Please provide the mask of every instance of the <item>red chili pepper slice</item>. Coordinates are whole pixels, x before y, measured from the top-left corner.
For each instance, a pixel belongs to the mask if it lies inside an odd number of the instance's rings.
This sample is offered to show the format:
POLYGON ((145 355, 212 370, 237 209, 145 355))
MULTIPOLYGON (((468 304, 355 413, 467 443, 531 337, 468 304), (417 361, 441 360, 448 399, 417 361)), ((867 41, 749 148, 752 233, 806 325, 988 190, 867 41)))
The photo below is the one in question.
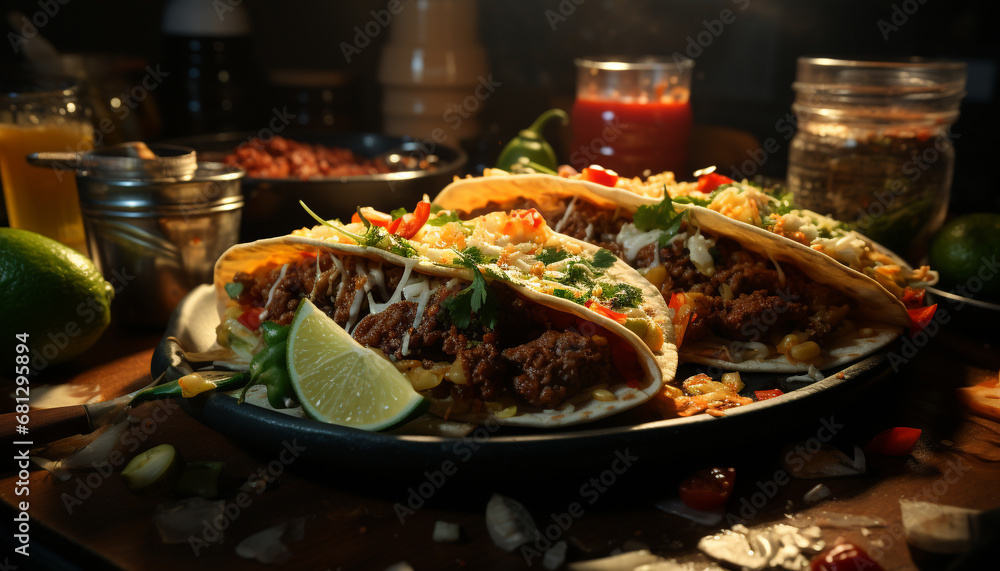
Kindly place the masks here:
POLYGON ((608 340, 611 344, 611 351, 612 361, 617 371, 629 387, 638 388, 640 379, 643 377, 643 372, 639 364, 635 350, 625 341, 619 338, 612 338, 608 340))
POLYGON ((780 396, 784 394, 782 390, 778 389, 773 389, 771 390, 764 390, 754 391, 755 396, 757 401, 762 401, 766 400, 780 396))
POLYGON ((735 482, 735 468, 712 468, 698 471, 679 485, 679 493, 681 501, 687 506, 697 510, 709 510, 721 507, 727 502, 732 493, 735 482))
POLYGON ((847 542, 838 545, 827 551, 820 553, 810 563, 810 571, 855 571, 863 569, 867 571, 883 571, 883 568, 862 549, 853 543, 847 542))
POLYGON ((911 323, 910 326, 911 336, 920 332, 929 324, 933 317, 937 308, 937 304, 929 306, 911 309, 907 309, 911 323))
POLYGON ((615 186, 619 178, 618 174, 614 171, 606 169, 597 165, 592 165, 582 170, 583 180, 597 184, 611 187, 615 186))
POLYGON ((704 193, 709 193, 713 191, 721 185, 734 183, 734 180, 714 172, 700 176, 698 183, 697 190, 704 193))
POLYGON ((260 327, 261 321, 259 316, 265 310, 261 307, 251 307, 238 316, 236 320, 249 329, 256 330, 260 327))
POLYGON ((864 447, 864 451, 869 454, 891 456, 902 456, 909 455, 915 446, 922 432, 920 429, 905 427, 892 427, 881 432, 877 435, 864 447))
POLYGON ((624 323, 626 319, 626 314, 617 312, 598 303, 593 300, 588 300, 585 304, 586 307, 619 323, 624 323))
POLYGON ((395 234, 407 239, 411 238, 422 228, 429 218, 430 212, 430 202, 422 201, 417 204, 413 213, 404 215, 391 223, 388 229, 390 233, 395 234))
POLYGON ((675 332, 677 346, 680 347, 683 341, 686 330, 691 321, 695 315, 693 305, 688 303, 687 296, 683 293, 672 293, 668 306, 674 310, 674 317, 673 321, 675 332))
POLYGON ((902 301, 907 309, 917 309, 923 306, 923 302, 925 293, 925 290, 920 288, 914 288, 907 286, 904 290, 902 301))

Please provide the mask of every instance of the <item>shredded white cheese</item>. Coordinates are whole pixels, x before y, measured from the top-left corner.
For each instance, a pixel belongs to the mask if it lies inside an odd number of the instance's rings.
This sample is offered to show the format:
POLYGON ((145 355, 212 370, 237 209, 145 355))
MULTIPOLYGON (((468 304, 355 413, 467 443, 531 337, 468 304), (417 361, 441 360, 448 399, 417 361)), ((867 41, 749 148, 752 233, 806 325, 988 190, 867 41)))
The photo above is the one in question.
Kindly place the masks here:
POLYGON ((578 196, 574 196, 571 200, 567 207, 566 211, 562 217, 553 229, 556 232, 561 232, 561 230, 572 213, 578 196))
POLYGON ((269 310, 269 306, 273 300, 273 296, 278 286, 284 278, 289 264, 285 263, 281 269, 278 278, 269 290, 267 302, 265 303, 264 310, 260 313, 259 318, 263 322, 266 318, 269 310))
POLYGON ((388 295, 383 284, 382 291, 384 295, 383 298, 389 298, 385 303, 379 303, 375 302, 370 292, 368 297, 371 313, 379 313, 383 311, 391 305, 400 301, 404 289, 407 283, 412 270, 417 261, 414 259, 407 259, 404 263, 404 272, 396 288, 391 296, 388 295))
POLYGON ((779 281, 782 287, 785 285, 785 275, 781 267, 776 260, 772 257, 770 253, 768 253, 768 257, 775 267, 779 277, 779 281))
POLYGON ((622 245, 627 261, 634 262, 637 257, 640 250, 649 245, 657 242, 662 234, 662 231, 656 229, 645 232, 640 231, 631 223, 626 223, 622 227, 619 233, 615 238, 616 242, 622 245))

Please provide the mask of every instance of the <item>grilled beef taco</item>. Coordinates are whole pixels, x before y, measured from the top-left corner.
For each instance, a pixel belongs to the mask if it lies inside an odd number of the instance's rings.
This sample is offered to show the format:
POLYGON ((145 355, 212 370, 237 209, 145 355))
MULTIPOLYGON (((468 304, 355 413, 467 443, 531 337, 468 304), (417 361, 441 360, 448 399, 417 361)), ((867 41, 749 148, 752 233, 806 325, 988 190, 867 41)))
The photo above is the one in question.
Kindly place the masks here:
POLYGON ((280 237, 232 247, 220 258, 214 271, 220 315, 220 341, 247 356, 260 349, 259 335, 245 325, 248 311, 259 321, 290 322, 300 300, 308 298, 364 346, 379 350, 432 401, 431 412, 449 419, 480 422, 490 419, 509 425, 544 427, 564 426, 597 419, 631 408, 651 398, 676 370, 677 359, 668 309, 656 289, 605 249, 553 233, 535 211, 495 213, 464 222, 450 212, 429 213, 426 201, 413 213, 394 219, 364 208, 350 225, 335 221, 280 237))
POLYGON ((536 208, 555 230, 612 251, 647 278, 670 303, 681 359, 733 370, 787 372, 810 371, 841 365, 877 350, 897 338, 910 321, 904 305, 871 277, 848 267, 817 250, 702 206, 672 203, 668 193, 656 199, 622 189, 548 175, 514 175, 458 180, 441 192, 434 204, 473 215, 504 208, 536 208))

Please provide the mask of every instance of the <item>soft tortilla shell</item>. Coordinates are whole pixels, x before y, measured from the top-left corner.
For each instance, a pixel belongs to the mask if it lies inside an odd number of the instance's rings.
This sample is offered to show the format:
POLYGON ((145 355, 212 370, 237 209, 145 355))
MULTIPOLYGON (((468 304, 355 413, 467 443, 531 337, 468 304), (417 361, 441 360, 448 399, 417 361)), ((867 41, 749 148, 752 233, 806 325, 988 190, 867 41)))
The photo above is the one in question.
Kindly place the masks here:
MULTIPOLYGON (((666 381, 672 380, 677 367, 677 348, 667 341, 656 356, 636 334, 614 321, 593 313, 570 301, 543 294, 517 284, 508 284, 524 297, 549 307, 572 314, 597 324, 627 340, 636 352, 645 377, 638 388, 631 388, 622 383, 607 388, 619 398, 610 402, 601 402, 593 399, 572 408, 565 407, 561 410, 520 410, 516 416, 504 419, 471 415, 450 417, 456 420, 483 423, 489 418, 493 422, 505 425, 542 428, 564 426, 596 420, 629 409, 650 399, 659 391, 667 374, 666 381)), ((270 262, 281 264, 302 252, 313 252, 317 249, 340 255, 355 255, 400 266, 413 261, 381 250, 356 245, 340 244, 296 236, 285 236, 236 245, 225 252, 216 263, 214 274, 218 312, 223 315, 230 299, 223 288, 237 271, 245 271, 270 262)), ((473 279, 471 270, 437 265, 424 261, 418 261, 413 269, 425 274, 449 278, 473 279)), ((664 332, 672 340, 672 328, 664 310, 657 319, 663 321, 664 332)), ((433 403, 432 411, 446 410, 446 403, 433 403)), ((624 272, 622 268, 615 267, 616 272, 624 272)))
MULTIPOLYGON (((845 345, 836 345, 818 365, 822 368, 845 364, 885 346, 901 334, 902 328, 909 326, 909 317, 902 303, 873 279, 840 263, 826 255, 787 238, 730 218, 709 209, 691 205, 679 204, 675 206, 689 211, 690 222, 708 233, 733 239, 749 250, 770 258, 780 265, 786 263, 794 265, 811 279, 837 289, 854 300, 860 313, 876 324, 877 335, 866 338, 854 338, 845 345)), ((577 197, 608 208, 622 208, 632 213, 643 205, 658 204, 661 199, 643 196, 621 189, 548 175, 532 174, 460 179, 449 185, 435 198, 434 203, 446 209, 458 209, 469 211, 484 207, 492 200, 502 206, 523 197, 532 198, 543 208, 571 197, 577 197)), ((716 345, 713 353, 708 346, 691 348, 686 345, 679 349, 685 360, 743 371, 805 371, 809 365, 789 363, 782 355, 772 355, 766 359, 736 363, 722 358, 725 353, 716 345), (707 357, 712 352, 716 357, 707 357)))

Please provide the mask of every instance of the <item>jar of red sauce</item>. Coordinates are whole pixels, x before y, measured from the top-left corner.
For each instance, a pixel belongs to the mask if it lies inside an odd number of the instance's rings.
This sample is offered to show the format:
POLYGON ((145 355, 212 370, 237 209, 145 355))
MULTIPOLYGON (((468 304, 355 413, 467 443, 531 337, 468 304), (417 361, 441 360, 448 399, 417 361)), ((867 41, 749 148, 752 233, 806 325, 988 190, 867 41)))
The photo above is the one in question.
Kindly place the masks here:
POLYGON ((672 171, 682 180, 688 173, 688 145, 692 124, 692 115, 689 99, 693 61, 684 57, 626 56, 575 59, 577 74, 577 93, 571 116, 573 137, 569 155, 571 165, 579 170, 592 164, 597 164, 627 177, 640 176, 646 171, 653 173, 672 171))

